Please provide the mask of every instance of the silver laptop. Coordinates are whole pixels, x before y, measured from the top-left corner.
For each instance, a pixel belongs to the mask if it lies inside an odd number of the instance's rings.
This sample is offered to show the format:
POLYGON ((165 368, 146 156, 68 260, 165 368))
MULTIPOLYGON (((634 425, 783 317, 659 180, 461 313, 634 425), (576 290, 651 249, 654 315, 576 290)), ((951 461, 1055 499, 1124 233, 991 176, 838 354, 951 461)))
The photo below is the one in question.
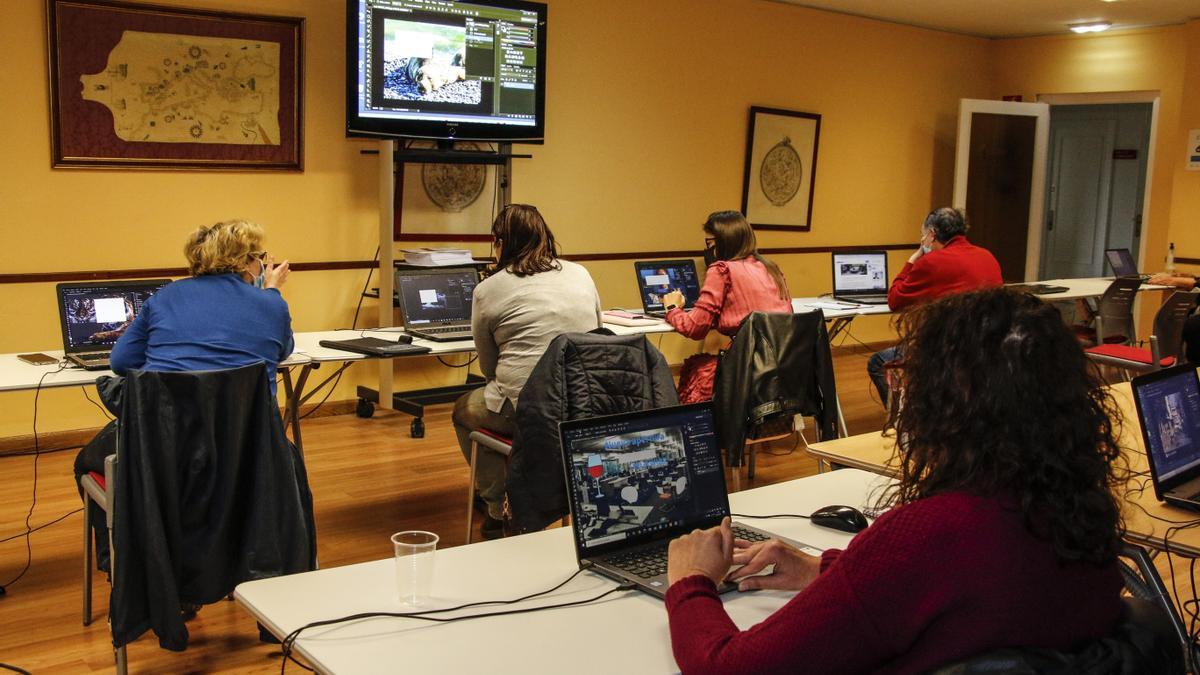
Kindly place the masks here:
POLYGON ((1125 248, 1119 248, 1115 249, 1106 249, 1105 254, 1107 261, 1112 269, 1115 277, 1119 278, 1128 277, 1135 277, 1145 281, 1149 279, 1151 275, 1139 273, 1135 262, 1129 249, 1125 248))
MULTIPOLYGON (((666 571, 667 547, 671 540, 695 529, 716 526, 730 512, 720 451, 716 437, 711 402, 564 422, 559 429, 577 559, 581 568, 590 565, 594 571, 622 582, 630 582, 645 592, 663 598, 668 586, 666 571)), ((778 537, 760 529, 736 523, 735 536, 752 542, 778 537)), ((810 555, 820 555, 820 549, 792 542, 810 555)), ((718 590, 724 593, 736 587, 726 582, 718 590)))
POLYGON ((471 320, 473 293, 479 278, 477 270, 473 268, 441 268, 425 270, 397 270, 396 275, 396 287, 400 302, 406 332, 416 337, 440 342, 472 339, 471 320))
POLYGON ((886 304, 889 278, 888 274, 887 255, 885 251, 863 251, 850 253, 832 253, 833 299, 847 302, 866 304, 886 304))
POLYGON ((1156 496, 1162 502, 1200 511, 1200 378, 1195 365, 1184 364, 1133 378, 1132 385, 1138 418, 1141 426, 1156 496))
POLYGON ((59 283, 56 288, 65 356, 66 360, 87 370, 107 370, 110 365, 109 358, 113 347, 151 296, 169 282, 169 278, 139 281, 111 281, 76 283, 59 283))

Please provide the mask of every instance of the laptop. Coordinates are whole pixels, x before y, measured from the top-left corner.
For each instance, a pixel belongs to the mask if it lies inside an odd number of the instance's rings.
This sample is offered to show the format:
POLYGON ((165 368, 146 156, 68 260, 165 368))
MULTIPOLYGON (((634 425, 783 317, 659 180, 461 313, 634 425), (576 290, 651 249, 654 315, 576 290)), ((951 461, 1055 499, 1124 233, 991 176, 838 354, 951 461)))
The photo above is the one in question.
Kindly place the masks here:
POLYGON ((1135 277, 1145 281, 1149 279, 1151 275, 1145 274, 1141 274, 1137 271, 1137 267, 1129 249, 1125 248, 1117 248, 1115 249, 1105 249, 1105 255, 1107 260, 1114 273, 1117 278, 1130 277, 1135 277))
POLYGON ((397 270, 395 287, 399 298, 406 332, 411 335, 433 341, 444 342, 472 339, 471 322, 473 292, 479 280, 479 275, 475 267, 463 268, 440 268, 424 270, 397 270))
MULTIPOLYGON (((560 426, 560 438, 578 563, 614 580, 631 583, 647 593, 664 598, 668 585, 666 570, 668 544, 672 539, 696 529, 715 526, 730 513, 721 455, 715 433, 711 402, 564 422, 560 426)), ((733 525, 736 536, 753 542, 775 537, 768 532, 741 524, 733 525)), ((791 542, 809 554, 820 555, 820 549, 791 542)), ((734 584, 722 583, 719 592, 734 590, 734 584)))
POLYGON ((56 288, 65 357, 68 362, 88 370, 105 370, 109 368, 109 358, 112 348, 150 297, 171 280, 165 279, 136 281, 111 281, 76 283, 59 283, 56 288))
POLYGON ((1029 293, 1035 295, 1049 295, 1067 292, 1071 289, 1066 286, 1061 286, 1038 283, 1014 283, 1005 285, 1008 289, 1019 292, 1029 293))
POLYGON ((832 253, 833 299, 845 302, 864 304, 886 304, 889 280, 886 251, 862 251, 850 253, 832 253))
POLYGON ((1132 385, 1137 413, 1148 457, 1156 498, 1169 504, 1200 511, 1200 378, 1195 365, 1184 364, 1133 378, 1132 385))
POLYGON ((647 316, 665 318, 666 310, 662 299, 664 295, 673 290, 678 290, 683 294, 685 301, 683 309, 689 309, 693 307, 700 293, 700 285, 694 261, 690 259, 676 260, 642 261, 635 262, 635 270, 643 307, 643 313, 647 316))
POLYGON ((432 348, 425 346, 411 345, 411 338, 403 335, 401 340, 389 340, 371 337, 365 337, 343 340, 319 340, 319 346, 371 356, 386 357, 429 353, 432 348))

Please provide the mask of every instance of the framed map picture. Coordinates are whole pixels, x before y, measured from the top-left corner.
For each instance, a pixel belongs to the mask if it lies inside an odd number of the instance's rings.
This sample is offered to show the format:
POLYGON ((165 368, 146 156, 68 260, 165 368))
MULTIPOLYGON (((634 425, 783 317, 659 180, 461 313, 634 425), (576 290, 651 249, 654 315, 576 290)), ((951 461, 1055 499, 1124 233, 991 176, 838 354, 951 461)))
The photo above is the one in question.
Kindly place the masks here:
POLYGON ((53 167, 303 171, 302 71, 304 19, 195 10, 97 0, 47 0, 53 167))
POLYGON ((821 116, 817 114, 759 107, 751 107, 744 174, 742 211, 754 229, 808 231, 811 227, 812 202, 821 116))

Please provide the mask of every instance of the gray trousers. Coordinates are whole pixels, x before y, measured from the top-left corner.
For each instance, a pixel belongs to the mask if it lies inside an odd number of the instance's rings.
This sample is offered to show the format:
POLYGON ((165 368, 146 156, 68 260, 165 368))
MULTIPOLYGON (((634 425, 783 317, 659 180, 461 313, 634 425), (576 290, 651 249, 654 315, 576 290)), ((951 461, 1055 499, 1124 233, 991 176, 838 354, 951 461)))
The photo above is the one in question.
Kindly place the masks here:
MULTIPOLYGON (((505 401, 501 413, 492 412, 487 408, 484 398, 484 388, 480 387, 462 396, 456 402, 452 418, 458 440, 465 459, 470 462, 470 433, 481 427, 507 437, 511 438, 514 429, 512 419, 514 411, 511 402, 505 401)), ((486 504, 489 516, 498 519, 502 518, 507 471, 507 461, 505 457, 486 448, 480 447, 476 461, 475 488, 486 504)))

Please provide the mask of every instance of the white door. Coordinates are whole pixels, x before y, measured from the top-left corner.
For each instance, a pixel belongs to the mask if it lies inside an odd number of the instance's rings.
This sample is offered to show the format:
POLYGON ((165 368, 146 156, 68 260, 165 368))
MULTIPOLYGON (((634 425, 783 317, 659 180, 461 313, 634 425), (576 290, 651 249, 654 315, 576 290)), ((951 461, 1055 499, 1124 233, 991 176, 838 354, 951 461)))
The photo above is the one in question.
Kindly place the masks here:
POLYGON ((953 206, 966 209, 972 227, 968 235, 972 242, 989 249, 998 259, 1006 281, 1036 280, 1041 246, 1045 192, 1045 175, 1049 128, 1049 104, 962 99, 960 105, 953 206))
POLYGON ((1102 276, 1104 263, 1103 254, 1109 225, 1112 178, 1112 157, 1116 138, 1117 120, 1064 121, 1055 124, 1051 141, 1052 150, 1043 260, 1043 278, 1076 278, 1102 276))

